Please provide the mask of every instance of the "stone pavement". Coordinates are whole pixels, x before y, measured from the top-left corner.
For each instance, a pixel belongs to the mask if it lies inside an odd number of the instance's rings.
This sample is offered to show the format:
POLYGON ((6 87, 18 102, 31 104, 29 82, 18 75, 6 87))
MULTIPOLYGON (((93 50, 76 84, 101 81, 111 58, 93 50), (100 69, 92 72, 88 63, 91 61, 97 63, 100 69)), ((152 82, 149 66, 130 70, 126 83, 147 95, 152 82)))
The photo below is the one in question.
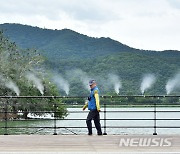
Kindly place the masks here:
POLYGON ((82 135, 0 135, 0 153, 7 154, 23 153, 24 154, 36 153, 40 154, 40 153, 44 154, 46 153, 50 154, 67 153, 107 153, 147 153, 180 153, 180 135, 173 136, 169 135, 159 135, 155 136, 151 135, 112 135, 100 136, 92 135, 94 136, 82 135))

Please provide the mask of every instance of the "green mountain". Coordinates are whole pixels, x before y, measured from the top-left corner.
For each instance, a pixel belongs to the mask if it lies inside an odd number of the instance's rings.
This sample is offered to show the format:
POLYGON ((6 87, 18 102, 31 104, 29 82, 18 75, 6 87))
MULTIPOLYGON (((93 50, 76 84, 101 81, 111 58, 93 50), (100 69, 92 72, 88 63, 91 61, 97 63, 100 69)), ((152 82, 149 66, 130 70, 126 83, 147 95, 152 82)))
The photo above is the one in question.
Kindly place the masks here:
POLYGON ((40 50, 44 50, 43 53, 45 55, 52 58, 57 58, 54 56, 58 56, 58 58, 82 58, 107 55, 111 53, 117 53, 120 51, 125 51, 127 52, 136 50, 120 43, 109 38, 94 38, 83 35, 68 29, 58 30, 41 29, 41 28, 22 25, 16 24, 2 24, 0 26, 4 31, 4 32, 11 40, 16 42, 20 47, 25 48, 32 48, 32 47, 40 50))
MULTIPOLYGON (((42 29, 37 27, 33 27, 25 25, 15 24, 1 24, 0 29, 3 29, 5 36, 22 48, 33 48, 38 50, 42 55, 46 57, 46 67, 55 71, 58 71, 63 77, 69 81, 70 85, 70 95, 78 95, 87 94, 88 92, 82 84, 82 77, 87 76, 97 79, 101 88, 101 94, 114 93, 112 82, 108 74, 115 74, 120 77, 122 84, 121 94, 140 94, 140 86, 143 75, 149 73, 153 73, 157 78, 156 84, 146 92, 150 94, 165 94, 165 86, 168 80, 180 71, 180 52, 171 50, 163 51, 150 51, 135 49, 109 38, 93 38, 73 31, 68 29, 58 30, 42 29), (81 69, 82 72, 78 74, 76 70, 81 69)), ((179 94, 178 90, 173 92, 179 94)))

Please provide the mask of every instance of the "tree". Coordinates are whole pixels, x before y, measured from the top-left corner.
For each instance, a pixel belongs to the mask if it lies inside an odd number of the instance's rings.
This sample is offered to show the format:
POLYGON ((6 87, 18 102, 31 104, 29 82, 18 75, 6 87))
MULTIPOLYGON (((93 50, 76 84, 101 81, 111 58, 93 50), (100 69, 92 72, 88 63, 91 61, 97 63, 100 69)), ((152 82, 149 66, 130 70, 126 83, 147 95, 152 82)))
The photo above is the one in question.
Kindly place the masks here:
MULTIPOLYGON (((32 84, 28 82, 27 78, 25 77, 26 73, 30 71, 32 72, 36 72, 37 75, 42 77, 42 71, 43 57, 39 55, 36 51, 31 49, 23 50, 18 48, 15 43, 10 42, 8 39, 3 36, 3 32, 1 30, 0 32, 0 82, 1 86, 0 91, 0 95, 5 95, 10 96, 14 95, 33 96, 41 95, 41 93, 32 84)), ((30 98, 26 99, 26 98, 17 99, 13 98, 8 100, 8 109, 10 109, 13 113, 17 114, 17 111, 21 110, 23 113, 23 118, 27 118, 28 113, 32 113, 35 115, 42 115, 43 113, 44 112, 39 113, 36 111, 46 111, 46 112, 50 111, 54 108, 54 104, 58 105, 58 114, 55 115, 61 117, 62 117, 66 115, 67 112, 65 108, 62 104, 60 99, 34 99, 30 98)), ((45 78, 42 83, 45 89, 44 90, 44 95, 50 95, 54 96, 55 95, 59 95, 58 91, 55 86, 51 83, 45 78)), ((1 99, 1 103, 2 102, 7 104, 7 100, 1 99)))

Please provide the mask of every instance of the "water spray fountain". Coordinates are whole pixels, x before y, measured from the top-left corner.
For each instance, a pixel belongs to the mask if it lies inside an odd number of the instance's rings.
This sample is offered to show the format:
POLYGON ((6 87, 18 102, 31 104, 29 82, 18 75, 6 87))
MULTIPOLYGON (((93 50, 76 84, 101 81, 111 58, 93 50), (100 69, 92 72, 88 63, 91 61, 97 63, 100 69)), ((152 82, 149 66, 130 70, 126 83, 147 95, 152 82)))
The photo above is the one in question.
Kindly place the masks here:
POLYGON ((36 76, 34 76, 36 75, 30 72, 29 71, 26 75, 26 78, 30 81, 32 81, 35 87, 40 91, 41 95, 44 95, 44 87, 41 80, 36 76))
POLYGON ((5 86, 15 92, 18 97, 20 95, 20 91, 17 85, 11 80, 8 81, 10 82, 5 83, 5 86))
POLYGON ((70 75, 71 77, 73 73, 73 76, 77 77, 75 78, 79 78, 79 79, 83 84, 83 85, 85 88, 86 89, 89 91, 90 89, 88 83, 91 78, 88 76, 86 72, 84 72, 80 69, 74 69, 76 70, 72 70, 70 75))
POLYGON ((112 84, 117 95, 119 94, 119 91, 122 86, 120 79, 116 74, 109 74, 108 77, 109 75, 109 80, 111 84, 112 84))
POLYGON ((69 85, 68 81, 63 78, 62 76, 58 75, 54 75, 52 78, 53 82, 57 85, 58 88, 63 90, 63 92, 64 90, 67 96, 69 95, 69 85))
POLYGON ((145 75, 144 75, 141 85, 140 90, 141 88, 141 94, 144 95, 146 90, 150 88, 151 88, 151 87, 155 82, 156 79, 154 75, 152 74, 147 74, 145 75))
POLYGON ((166 92, 168 96, 174 89, 176 89, 180 87, 180 72, 173 77, 174 78, 169 79, 166 85, 166 92))
MULTIPOLYGON (((115 91, 117 95, 118 96, 101 96, 104 97, 108 97, 112 98, 117 97, 161 97, 173 97, 171 96, 173 95, 168 95, 174 90, 179 88, 180 86, 180 72, 173 77, 174 78, 169 79, 166 85, 166 91, 167 95, 161 95, 157 96, 157 95, 152 96, 152 95, 145 96, 146 91, 150 88, 151 88, 154 83, 155 83, 156 79, 155 75, 151 74, 148 74, 144 75, 142 81, 140 89, 141 91, 141 95, 131 95, 133 96, 125 95, 119 95, 120 89, 122 87, 120 79, 117 75, 113 74, 109 74, 108 79, 110 84, 113 85, 115 91)), ((78 98, 76 97, 69 97, 69 85, 68 81, 63 78, 63 77, 59 75, 55 75, 53 78, 53 79, 55 83, 60 89, 64 90, 67 96, 63 96, 62 98, 78 98)), ((26 75, 26 78, 33 83, 34 87, 35 87, 39 90, 42 95, 44 94, 44 87, 41 80, 34 74, 30 72, 29 71, 26 75)), ((18 87, 11 79, 7 78, 4 78, 0 73, 0 80, 3 85, 15 92, 18 97, 24 97, 22 96, 18 96, 20 95, 20 91, 18 87)), ((90 78, 88 77, 86 73, 79 69, 77 69, 71 72, 71 74, 76 74, 75 77, 78 77, 85 87, 89 90, 88 82, 90 78)), ((56 97, 58 96, 44 96, 48 98, 51 97, 57 98, 56 97)), ((86 98, 86 96, 79 96, 82 98, 86 98)), ((29 96, 32 97, 40 97, 38 96, 29 96)), ((15 96, 9 96, 12 97, 17 97, 15 96)), ((174 97, 176 97, 176 96, 172 96, 174 97)), ((62 97, 57 97, 60 98, 62 97)))
POLYGON ((6 78, 8 79, 4 78, 0 73, 0 82, 1 80, 5 87, 7 87, 9 89, 10 89, 14 92, 15 92, 18 97, 20 95, 20 91, 17 85, 8 77, 6 78))

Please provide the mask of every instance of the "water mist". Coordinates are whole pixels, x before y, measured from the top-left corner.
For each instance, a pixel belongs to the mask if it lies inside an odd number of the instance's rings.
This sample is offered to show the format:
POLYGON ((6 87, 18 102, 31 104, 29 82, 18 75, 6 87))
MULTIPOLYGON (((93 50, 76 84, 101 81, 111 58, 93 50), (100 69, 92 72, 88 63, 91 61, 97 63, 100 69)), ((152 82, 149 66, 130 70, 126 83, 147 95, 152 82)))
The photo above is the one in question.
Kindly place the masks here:
POLYGON ((74 76, 80 80, 83 84, 83 85, 85 88, 86 89, 89 91, 90 89, 88 83, 90 79, 90 77, 86 74, 88 73, 84 72, 80 69, 76 69, 71 71, 71 77, 73 73, 73 77, 74 76))
POLYGON ((41 80, 36 76, 34 76, 36 75, 30 72, 29 71, 26 75, 26 77, 29 81, 33 81, 32 82, 37 89, 38 89, 43 96, 44 93, 44 87, 41 80))
POLYGON ((4 86, 10 89, 15 92, 18 97, 20 95, 20 91, 18 87, 12 80, 8 78, 6 80, 1 74, 0 76, 0 80, 3 82, 4 86))
POLYGON ((52 81, 56 84, 58 88, 63 90, 64 92, 65 90, 66 95, 69 95, 69 85, 68 81, 63 78, 63 77, 58 74, 59 75, 55 75, 52 77, 52 81))
POLYGON ((109 81, 113 86, 116 93, 117 94, 119 94, 119 91, 122 86, 120 79, 116 74, 109 74, 108 77, 109 77, 109 81))
POLYGON ((172 79, 168 80, 168 81, 166 85, 166 91, 167 95, 171 93, 174 89, 176 89, 180 87, 180 71, 179 73, 175 75, 172 79))
POLYGON ((156 77, 152 74, 148 74, 144 75, 141 85, 141 89, 140 87, 141 90, 141 93, 144 94, 145 92, 145 90, 150 89, 148 88, 152 88, 150 87, 155 83, 156 79, 156 77))

